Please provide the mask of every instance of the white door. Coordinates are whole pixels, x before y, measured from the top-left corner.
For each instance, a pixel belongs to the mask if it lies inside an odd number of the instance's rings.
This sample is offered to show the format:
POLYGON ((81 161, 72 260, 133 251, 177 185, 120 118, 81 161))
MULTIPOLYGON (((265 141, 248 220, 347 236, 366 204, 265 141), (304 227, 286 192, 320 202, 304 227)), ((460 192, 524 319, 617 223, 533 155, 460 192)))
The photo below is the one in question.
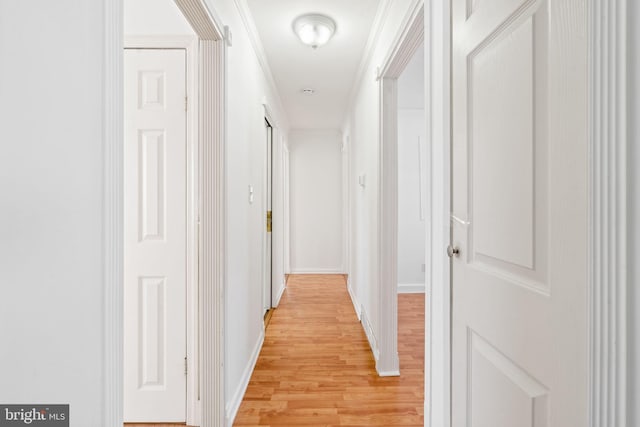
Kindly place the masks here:
POLYGON ((586 257, 587 239, 587 71, 586 0, 454 0, 452 11, 452 128, 452 244, 460 253, 452 257, 452 419, 453 427, 579 427, 587 425, 586 257))
POLYGON ((125 114, 124 185, 125 189, 124 246, 125 255, 124 302, 124 419, 128 422, 184 422, 186 415, 186 383, 185 368, 186 346, 186 117, 185 107, 186 87, 185 73, 186 63, 185 50, 144 49, 126 49, 124 57, 125 83, 125 114))
POLYGON ((267 187, 266 195, 267 197, 267 222, 266 245, 266 251, 265 255, 266 261, 264 295, 264 307, 265 311, 271 309, 273 301, 272 288, 272 215, 272 176, 273 172, 272 163, 272 145, 273 129, 269 123, 265 120, 266 133, 267 151, 266 177, 267 187))

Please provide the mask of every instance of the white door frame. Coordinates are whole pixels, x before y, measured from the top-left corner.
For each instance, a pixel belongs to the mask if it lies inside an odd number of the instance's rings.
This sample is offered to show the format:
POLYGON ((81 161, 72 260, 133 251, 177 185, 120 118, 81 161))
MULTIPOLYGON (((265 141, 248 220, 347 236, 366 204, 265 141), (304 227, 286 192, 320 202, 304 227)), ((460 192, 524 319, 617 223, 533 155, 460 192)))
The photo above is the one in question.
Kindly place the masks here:
POLYGON ((198 267, 199 263, 198 232, 199 206, 199 173, 198 122, 198 38, 194 36, 157 36, 125 36, 124 44, 125 49, 184 49, 186 53, 186 80, 187 104, 186 125, 187 129, 186 148, 186 192, 187 196, 186 205, 186 319, 186 354, 187 360, 186 421, 187 425, 199 425, 200 421, 201 403, 199 396, 199 321, 198 280, 199 276, 198 267))
MULTIPOLYGON (((588 170, 589 190, 588 306, 588 331, 589 383, 588 407, 589 413, 589 427, 626 426, 626 322, 627 251, 626 240, 627 217, 626 202, 626 109, 626 47, 627 41, 626 0, 587 0, 589 5, 589 86, 589 164, 588 170)), ((425 335, 425 427, 447 427, 451 426, 450 375, 450 265, 444 250, 450 241, 450 145, 451 141, 450 56, 451 49, 450 2, 446 0, 426 0, 424 23, 428 30, 425 46, 426 115, 431 161, 430 203, 431 219, 427 242, 428 278, 425 335)))
MULTIPOLYGON (((276 224, 281 225, 283 212, 278 212, 276 208, 281 206, 275 204, 277 199, 276 194, 280 197, 280 189, 283 184, 282 179, 281 162, 277 156, 281 151, 282 144, 280 130, 270 107, 266 102, 263 102, 263 119, 268 122, 271 129, 271 194, 272 216, 271 249, 267 246, 266 216, 262 219, 262 242, 263 252, 262 256, 263 272, 263 292, 267 292, 267 282, 271 279, 271 291, 270 308, 274 308, 278 305, 280 295, 276 294, 279 290, 280 286, 284 281, 284 277, 277 277, 276 275, 281 269, 273 267, 277 264, 281 264, 284 271, 284 248, 281 242, 284 242, 283 231, 276 224), (267 250, 271 250, 271 277, 268 277, 267 258, 267 250)), ((263 183, 263 190, 262 210, 265 214, 267 210, 267 181, 266 172, 268 156, 266 150, 267 145, 265 143, 265 175, 266 179, 263 183)))
POLYGON ((266 105, 264 105, 264 115, 265 127, 272 135, 267 135, 267 139, 264 150, 265 155, 264 164, 265 169, 264 173, 262 209, 263 217, 261 222, 262 232, 262 241, 263 287, 263 303, 268 300, 268 307, 263 307, 263 309, 270 310, 274 304, 273 298, 274 272, 274 246, 273 219, 272 220, 272 233, 268 232, 266 226, 269 201, 269 196, 271 199, 272 216, 274 211, 273 200, 274 200, 273 193, 274 187, 273 170, 274 162, 273 155, 274 151, 275 127, 272 123, 272 117, 266 105), (271 234, 271 241, 269 246, 269 234, 271 234), (271 148, 271 155, 267 152, 271 148), (269 192, 269 185, 272 186, 269 192), (269 138, 271 139, 269 147, 269 138), (271 160, 271 165, 268 164, 271 160))
MULTIPOLYGON (((198 57, 199 77, 197 85, 199 118, 198 129, 200 172, 199 180, 200 204, 199 208, 200 284, 200 374, 201 426, 209 427, 224 425, 223 330, 226 239, 225 169, 226 77, 225 71, 227 40, 226 30, 207 7, 203 0, 174 0, 198 36, 198 57)), ((104 285, 104 353, 102 378, 104 383, 102 421, 103 426, 118 426, 123 424, 123 169, 123 119, 124 115, 123 86, 123 0, 104 0, 105 47, 103 87, 104 117, 103 135, 104 153, 103 221, 104 285)))
POLYGON ((397 81, 424 39, 424 4, 417 2, 406 25, 393 45, 382 67, 378 69, 378 78, 380 89, 380 127, 379 174, 380 178, 379 193, 378 257, 379 263, 379 309, 380 335, 378 339, 379 355, 376 361, 376 370, 380 376, 399 376, 397 305, 398 276, 397 271, 398 251, 398 108, 397 81))

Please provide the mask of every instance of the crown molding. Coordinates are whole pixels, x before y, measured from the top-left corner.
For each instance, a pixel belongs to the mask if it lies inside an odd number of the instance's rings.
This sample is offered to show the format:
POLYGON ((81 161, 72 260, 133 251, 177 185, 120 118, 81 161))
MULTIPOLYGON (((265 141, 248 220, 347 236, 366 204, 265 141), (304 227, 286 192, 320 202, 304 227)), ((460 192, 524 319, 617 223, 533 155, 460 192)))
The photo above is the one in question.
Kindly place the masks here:
MULTIPOLYGON (((386 21, 391 4, 391 0, 381 0, 369 34, 365 49, 352 84, 352 88, 348 98, 347 106, 345 114, 353 109, 357 94, 359 93, 361 85, 371 61, 373 53, 382 29, 386 21)), ((345 129, 349 119, 348 114, 344 120, 342 128, 345 129)))
POLYGON ((250 40, 255 54, 261 67, 275 99, 278 109, 281 113, 280 116, 274 117, 278 127, 288 130, 290 123, 276 83, 270 66, 254 20, 251 12, 246 0, 234 0, 236 7, 250 40))
POLYGON ((377 68, 377 80, 383 78, 399 78, 402 73, 424 39, 424 4, 420 0, 414 7, 403 26, 404 30, 396 36, 393 44, 381 66, 377 68))

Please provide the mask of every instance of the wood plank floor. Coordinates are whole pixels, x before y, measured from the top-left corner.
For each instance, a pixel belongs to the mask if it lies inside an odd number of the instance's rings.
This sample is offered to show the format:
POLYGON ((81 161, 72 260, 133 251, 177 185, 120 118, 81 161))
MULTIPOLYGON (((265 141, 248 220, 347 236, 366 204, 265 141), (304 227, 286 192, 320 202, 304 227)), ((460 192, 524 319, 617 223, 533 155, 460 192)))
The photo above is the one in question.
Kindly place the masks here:
POLYGON ((239 426, 339 426, 423 426, 424 376, 424 294, 399 294, 399 348, 401 377, 377 377, 373 358, 361 325, 357 319, 342 276, 290 276, 287 289, 278 308, 274 313, 266 333, 264 345, 234 425, 239 426))

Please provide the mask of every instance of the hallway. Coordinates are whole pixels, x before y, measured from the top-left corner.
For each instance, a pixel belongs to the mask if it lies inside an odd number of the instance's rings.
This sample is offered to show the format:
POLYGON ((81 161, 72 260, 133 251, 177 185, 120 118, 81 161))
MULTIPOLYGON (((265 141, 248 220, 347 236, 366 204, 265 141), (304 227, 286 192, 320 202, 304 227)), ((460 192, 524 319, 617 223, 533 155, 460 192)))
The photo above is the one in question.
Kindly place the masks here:
POLYGON ((398 299, 399 349, 401 377, 378 377, 366 337, 353 309, 343 277, 335 275, 299 275, 290 277, 287 288, 266 332, 265 342, 234 425, 238 426, 261 425, 284 425, 423 426, 424 379, 424 294, 401 294, 398 299))

